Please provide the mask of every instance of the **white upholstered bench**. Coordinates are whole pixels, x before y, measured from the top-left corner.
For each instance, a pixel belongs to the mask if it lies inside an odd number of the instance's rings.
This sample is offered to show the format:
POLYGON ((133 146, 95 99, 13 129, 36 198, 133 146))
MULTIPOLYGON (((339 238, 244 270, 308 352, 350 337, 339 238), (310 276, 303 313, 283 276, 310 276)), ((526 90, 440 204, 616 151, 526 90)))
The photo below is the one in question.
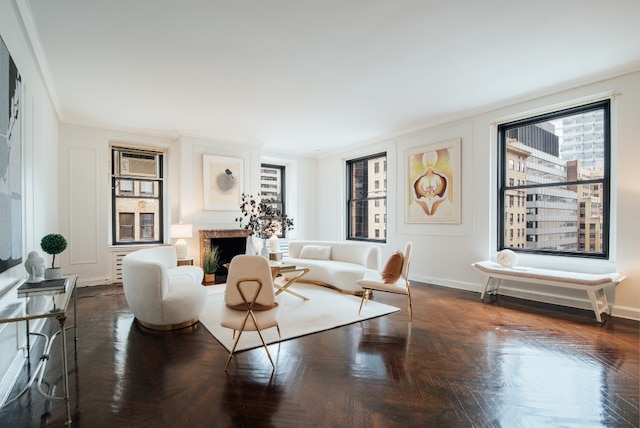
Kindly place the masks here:
POLYGON ((618 273, 598 274, 592 274, 564 271, 533 268, 520 266, 508 268, 491 261, 482 261, 471 264, 484 275, 484 285, 480 300, 484 301, 484 296, 488 292, 496 295, 501 281, 503 279, 521 282, 583 290, 586 290, 598 323, 602 323, 601 313, 611 313, 604 290, 608 287, 617 285, 627 278, 618 273), (492 278, 496 280, 495 287, 489 290, 489 286, 492 278))

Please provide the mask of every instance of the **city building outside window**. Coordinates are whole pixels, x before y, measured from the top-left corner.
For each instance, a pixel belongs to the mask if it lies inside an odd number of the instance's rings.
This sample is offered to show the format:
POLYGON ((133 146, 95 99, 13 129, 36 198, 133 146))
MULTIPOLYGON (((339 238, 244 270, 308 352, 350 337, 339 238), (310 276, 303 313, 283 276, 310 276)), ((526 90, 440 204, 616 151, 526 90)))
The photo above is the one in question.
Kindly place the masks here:
POLYGON ((347 228, 347 239, 382 242, 386 242, 386 176, 387 170, 386 153, 380 153, 365 157, 347 161, 347 228), (384 218, 384 222, 379 221, 384 218))
POLYGON ((498 250, 518 248, 521 252, 601 258, 607 258, 609 249, 610 144, 610 100, 605 100, 499 125, 498 132, 500 167, 498 182, 499 208, 501 214, 498 218, 498 250), (514 214, 523 218, 527 227, 520 237, 513 238, 513 229, 519 226, 508 221, 514 214), (586 229, 594 232, 587 235, 578 232, 586 229), (514 198, 519 202, 516 206, 513 202, 514 198))
POLYGON ((140 240, 154 240, 154 217, 155 217, 154 213, 140 213, 140 240))
MULTIPOLYGON (((286 208, 285 199, 286 195, 285 182, 285 166, 269 164, 261 164, 261 185, 260 198, 266 203, 279 211, 282 215, 286 215, 286 208)), ((278 236, 282 238, 286 237, 286 231, 281 231, 278 236)))
POLYGON ((163 214, 163 152, 147 149, 112 145, 111 150, 112 167, 111 172, 112 204, 112 245, 121 245, 159 243, 163 242, 163 232, 162 228, 163 214))
POLYGON ((133 241, 135 237, 134 230, 135 232, 135 213, 122 213, 122 211, 119 215, 119 228, 120 226, 119 236, 122 241, 133 241))

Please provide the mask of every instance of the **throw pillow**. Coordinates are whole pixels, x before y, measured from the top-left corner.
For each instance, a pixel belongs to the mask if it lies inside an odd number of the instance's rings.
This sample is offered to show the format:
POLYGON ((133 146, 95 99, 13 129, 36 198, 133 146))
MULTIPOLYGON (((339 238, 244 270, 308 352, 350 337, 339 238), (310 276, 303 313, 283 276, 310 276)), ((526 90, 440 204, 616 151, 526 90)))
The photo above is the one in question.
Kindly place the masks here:
POLYGON ((331 250, 331 246, 309 245, 304 245, 300 253, 299 258, 307 259, 326 260, 330 260, 331 250))
POLYGON ((397 251, 391 255, 386 264, 381 274, 384 283, 389 284, 395 283, 399 279, 401 275, 403 265, 403 261, 404 257, 402 252, 397 251))

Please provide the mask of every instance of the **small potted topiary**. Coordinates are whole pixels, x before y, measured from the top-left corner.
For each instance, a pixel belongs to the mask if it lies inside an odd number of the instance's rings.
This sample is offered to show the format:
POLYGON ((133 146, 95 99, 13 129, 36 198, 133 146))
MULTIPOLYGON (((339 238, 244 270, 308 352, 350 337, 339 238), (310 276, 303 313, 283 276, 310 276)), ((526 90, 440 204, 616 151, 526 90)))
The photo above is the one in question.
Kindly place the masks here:
POLYGON ((56 279, 62 278, 63 274, 61 267, 55 267, 55 256, 65 250, 67 246, 67 241, 61 234, 48 234, 42 238, 40 245, 44 252, 53 255, 51 267, 45 270, 45 280, 56 279))
POLYGON ((215 274, 219 266, 221 252, 219 246, 206 246, 204 250, 203 259, 204 284, 207 285, 215 284, 215 274))

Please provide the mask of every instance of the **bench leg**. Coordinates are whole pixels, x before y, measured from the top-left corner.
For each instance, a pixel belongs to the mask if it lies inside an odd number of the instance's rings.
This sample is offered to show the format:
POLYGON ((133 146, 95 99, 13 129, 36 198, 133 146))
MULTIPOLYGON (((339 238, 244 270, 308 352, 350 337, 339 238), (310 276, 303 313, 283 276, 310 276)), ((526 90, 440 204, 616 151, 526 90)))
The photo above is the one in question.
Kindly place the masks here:
POLYGON ((489 289, 489 285, 491 281, 492 277, 490 276, 486 276, 485 279, 484 286, 483 290, 481 294, 481 300, 484 304, 484 297, 487 292, 488 291, 494 294, 494 295, 497 294, 498 289, 500 284, 500 278, 496 279, 496 284, 494 289, 488 290, 489 289))
POLYGON ((601 313, 605 313, 610 315, 610 310, 604 289, 594 291, 592 290, 587 290, 588 295, 593 309, 597 320, 600 323, 602 323, 601 313), (601 304, 598 303, 598 298, 600 298, 601 304))

